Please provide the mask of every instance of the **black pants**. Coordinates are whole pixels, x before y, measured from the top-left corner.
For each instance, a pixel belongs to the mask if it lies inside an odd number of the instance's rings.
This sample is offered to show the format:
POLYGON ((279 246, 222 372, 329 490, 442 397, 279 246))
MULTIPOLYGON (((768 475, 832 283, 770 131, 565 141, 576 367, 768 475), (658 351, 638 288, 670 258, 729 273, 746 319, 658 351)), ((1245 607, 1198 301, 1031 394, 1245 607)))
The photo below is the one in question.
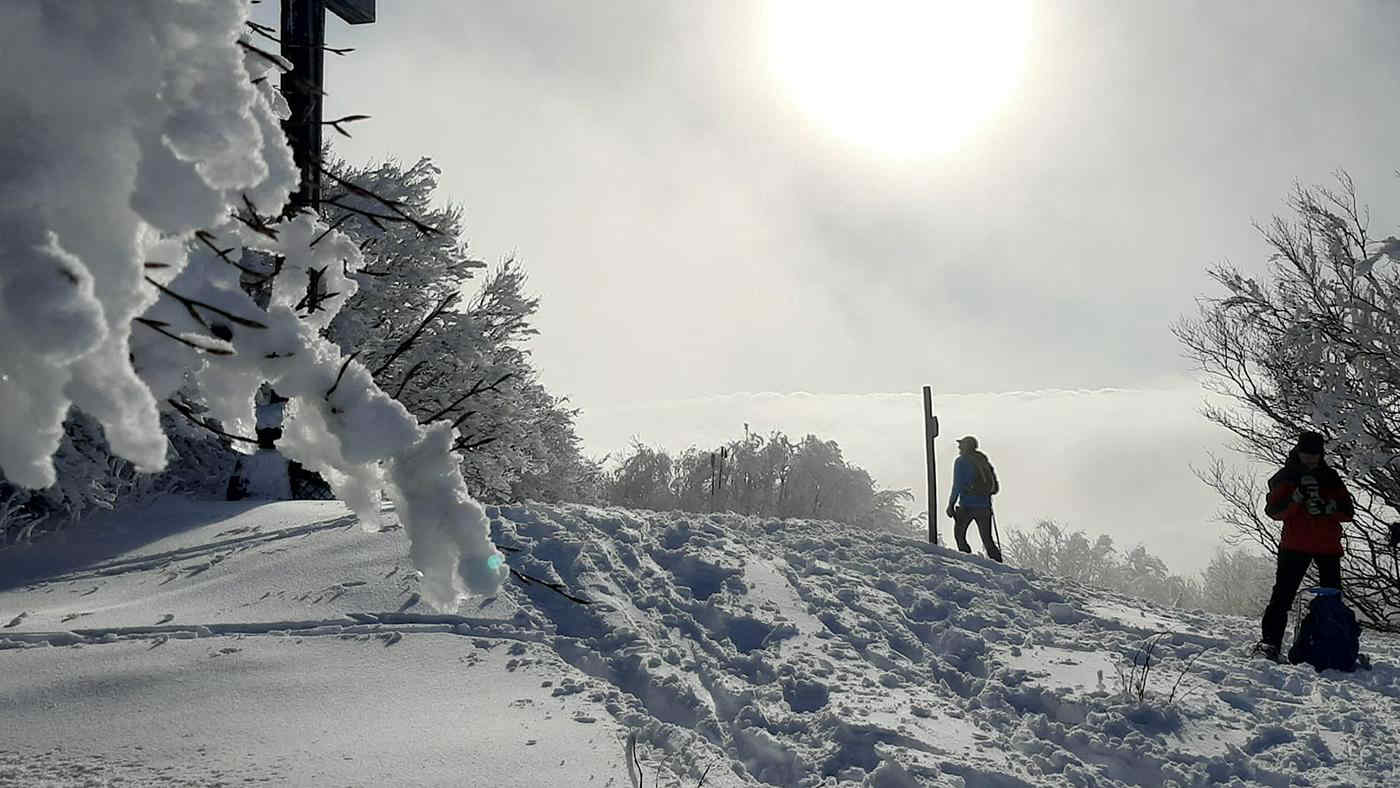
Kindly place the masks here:
POLYGON ((1340 563, 1341 555, 1318 555, 1279 548, 1278 562, 1274 587, 1262 620, 1262 638, 1264 642, 1281 646, 1289 611, 1311 562, 1316 561, 1320 586, 1341 589, 1340 563))
POLYGON ((966 539, 966 534, 971 522, 977 523, 984 548, 989 557, 998 562, 1003 562, 1002 554, 993 537, 992 528, 992 510, 987 507, 970 508, 959 506, 954 509, 954 537, 959 550, 966 553, 972 553, 971 548, 966 539))

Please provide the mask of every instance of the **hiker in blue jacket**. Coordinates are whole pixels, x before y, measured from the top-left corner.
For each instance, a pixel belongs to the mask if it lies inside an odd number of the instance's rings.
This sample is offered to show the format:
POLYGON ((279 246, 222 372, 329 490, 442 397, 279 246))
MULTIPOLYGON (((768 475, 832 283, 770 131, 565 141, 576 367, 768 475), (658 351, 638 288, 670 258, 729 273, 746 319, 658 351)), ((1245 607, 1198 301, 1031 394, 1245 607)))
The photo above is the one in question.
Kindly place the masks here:
POLYGON ((959 550, 970 554, 972 550, 966 539, 966 533, 971 522, 976 522, 987 556, 998 562, 1003 562, 1002 552, 993 537, 991 496, 999 490, 994 470, 985 454, 978 450, 978 440, 972 436, 965 436, 957 441, 960 456, 954 461, 952 488, 946 513, 954 522, 954 537, 959 550))

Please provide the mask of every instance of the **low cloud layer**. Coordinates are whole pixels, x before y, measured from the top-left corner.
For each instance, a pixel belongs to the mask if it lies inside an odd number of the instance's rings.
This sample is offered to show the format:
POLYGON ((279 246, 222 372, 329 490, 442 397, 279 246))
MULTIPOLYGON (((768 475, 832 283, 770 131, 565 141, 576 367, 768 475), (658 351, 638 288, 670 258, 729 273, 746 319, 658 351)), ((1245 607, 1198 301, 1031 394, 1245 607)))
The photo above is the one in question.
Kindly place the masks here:
MULTIPOLYGON (((1068 528, 1110 535, 1122 549, 1141 543, 1180 574, 1202 569, 1227 532, 1215 519, 1218 497, 1193 474, 1193 468, 1206 468, 1212 454, 1242 466, 1245 462, 1228 451, 1229 435, 1199 415, 1206 394, 1195 384, 1152 390, 1060 390, 934 396, 942 432, 936 443, 941 538, 951 539, 949 520, 943 516, 957 436, 975 434, 997 468, 1003 491, 995 501, 1000 528, 1028 528, 1041 518, 1052 518, 1068 528)), ((926 506, 921 393, 858 394, 740 393, 693 399, 630 403, 604 408, 585 408, 578 424, 589 453, 621 455, 634 439, 675 451, 692 445, 706 449, 743 435, 744 424, 761 435, 779 429, 795 440, 809 433, 838 442, 847 460, 867 469, 883 488, 909 488, 917 497, 917 512, 926 506)))

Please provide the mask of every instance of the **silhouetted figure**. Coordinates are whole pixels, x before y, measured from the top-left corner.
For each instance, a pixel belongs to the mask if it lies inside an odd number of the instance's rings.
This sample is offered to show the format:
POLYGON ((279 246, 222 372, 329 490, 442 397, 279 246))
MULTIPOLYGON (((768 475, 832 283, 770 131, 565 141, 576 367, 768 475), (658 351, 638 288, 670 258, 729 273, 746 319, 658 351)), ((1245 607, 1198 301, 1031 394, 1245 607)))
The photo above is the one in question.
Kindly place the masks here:
POLYGON ((1338 474, 1325 461, 1323 435, 1312 431, 1302 433, 1296 445, 1290 452, 1284 467, 1270 478, 1265 513, 1273 519, 1283 521, 1275 584, 1261 623, 1262 639, 1258 649, 1271 659, 1278 659, 1289 610, 1310 564, 1316 562, 1321 587, 1341 589, 1340 561, 1343 552, 1341 523, 1352 520, 1354 513, 1352 498, 1338 474))
POLYGON ((1000 490, 994 470, 985 454, 978 450, 978 440, 971 435, 958 439, 959 457, 954 461, 951 493, 946 513, 954 522, 954 537, 959 550, 966 553, 973 552, 965 537, 971 522, 976 521, 987 556, 1002 563, 1002 553, 993 536, 993 515, 991 497, 1000 490))

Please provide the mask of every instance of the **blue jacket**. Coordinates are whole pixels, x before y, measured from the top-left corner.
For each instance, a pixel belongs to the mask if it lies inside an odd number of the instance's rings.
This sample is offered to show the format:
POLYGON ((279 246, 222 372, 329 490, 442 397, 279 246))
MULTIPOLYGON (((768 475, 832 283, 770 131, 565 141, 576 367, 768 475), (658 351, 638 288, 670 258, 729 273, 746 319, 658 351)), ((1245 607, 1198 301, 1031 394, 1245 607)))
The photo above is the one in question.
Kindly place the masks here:
POLYGON ((991 496, 967 495, 966 491, 976 479, 976 471, 971 461, 964 456, 960 456, 954 461, 952 487, 949 502, 949 507, 960 505, 966 508, 991 508, 991 496))

